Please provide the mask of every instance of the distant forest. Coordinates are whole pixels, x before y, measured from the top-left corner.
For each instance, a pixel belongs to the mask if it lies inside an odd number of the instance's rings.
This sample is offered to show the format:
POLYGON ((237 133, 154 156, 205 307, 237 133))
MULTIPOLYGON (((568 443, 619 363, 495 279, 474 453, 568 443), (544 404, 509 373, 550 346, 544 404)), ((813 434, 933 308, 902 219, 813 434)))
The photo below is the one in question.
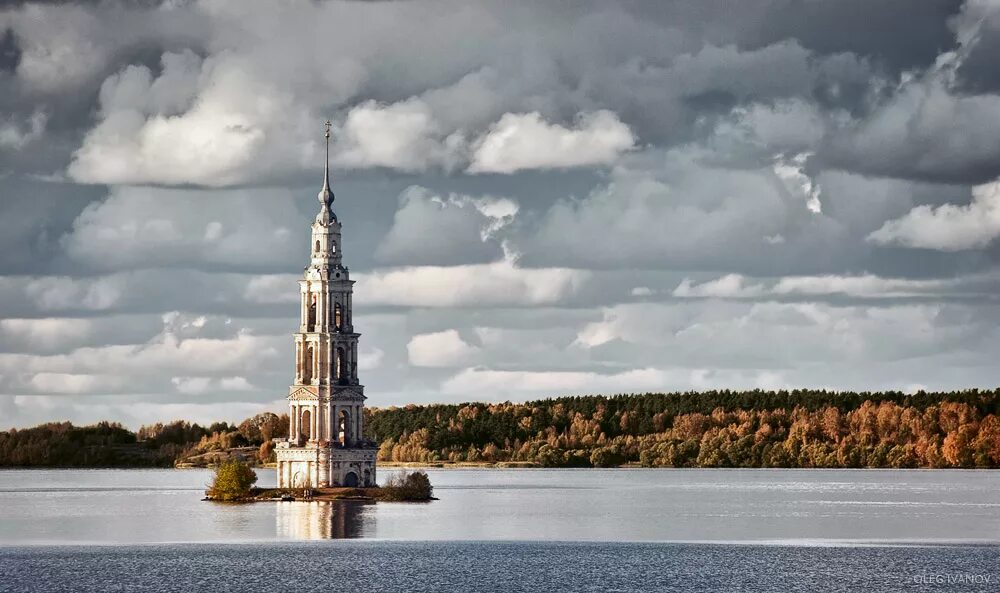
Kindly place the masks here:
MULTIPOLYGON (((432 405, 367 410, 366 435, 380 442, 380 461, 439 463, 444 462, 530 463, 548 467, 608 467, 630 464, 652 467, 893 467, 897 468, 1000 467, 1000 390, 905 394, 900 392, 860 393, 800 390, 794 391, 723 391, 633 395, 564 397, 523 403, 432 405)), ((135 433, 111 422, 77 428, 69 423, 51 423, 28 429, 0 432, 0 466, 167 466, 193 456, 238 447, 258 447, 255 458, 262 463, 273 459, 272 437, 287 434, 288 416, 262 413, 237 425, 218 423, 205 427, 183 421, 145 426, 135 433)))

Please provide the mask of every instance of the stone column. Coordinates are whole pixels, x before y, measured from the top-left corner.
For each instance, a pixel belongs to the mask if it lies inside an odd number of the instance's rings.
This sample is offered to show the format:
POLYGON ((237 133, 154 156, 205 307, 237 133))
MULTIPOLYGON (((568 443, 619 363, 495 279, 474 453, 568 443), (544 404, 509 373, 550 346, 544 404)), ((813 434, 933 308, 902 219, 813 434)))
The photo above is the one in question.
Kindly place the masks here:
POLYGON ((327 331, 329 319, 329 309, 328 288, 325 282, 320 284, 322 288, 319 300, 320 302, 321 312, 319 316, 321 321, 323 331, 327 331))
POLYGON ((360 403, 356 406, 357 410, 357 420, 355 425, 356 429, 356 438, 359 443, 363 437, 363 407, 360 403))
POLYGON ((318 384, 319 374, 319 370, 320 366, 319 362, 320 358, 320 351, 319 344, 317 341, 315 348, 312 364, 313 364, 313 369, 312 376, 314 381, 318 384))
POLYGON ((314 404, 310 406, 310 429, 311 439, 309 440, 316 441, 318 438, 318 432, 317 428, 318 420, 316 412, 316 407, 314 404))

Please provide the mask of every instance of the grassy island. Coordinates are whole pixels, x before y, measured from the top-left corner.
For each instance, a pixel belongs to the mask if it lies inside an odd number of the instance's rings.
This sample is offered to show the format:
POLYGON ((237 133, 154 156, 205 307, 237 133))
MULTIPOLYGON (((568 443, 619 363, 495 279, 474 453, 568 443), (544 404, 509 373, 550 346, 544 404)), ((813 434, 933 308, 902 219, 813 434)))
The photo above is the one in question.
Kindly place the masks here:
POLYGON ((305 488, 261 488, 253 486, 257 480, 256 474, 248 464, 238 460, 231 460, 217 467, 213 482, 206 491, 206 500, 221 502, 246 502, 302 500, 311 501, 351 500, 370 501, 421 502, 433 500, 433 488, 426 473, 421 471, 400 473, 391 476, 383 486, 360 488, 355 487, 305 488))

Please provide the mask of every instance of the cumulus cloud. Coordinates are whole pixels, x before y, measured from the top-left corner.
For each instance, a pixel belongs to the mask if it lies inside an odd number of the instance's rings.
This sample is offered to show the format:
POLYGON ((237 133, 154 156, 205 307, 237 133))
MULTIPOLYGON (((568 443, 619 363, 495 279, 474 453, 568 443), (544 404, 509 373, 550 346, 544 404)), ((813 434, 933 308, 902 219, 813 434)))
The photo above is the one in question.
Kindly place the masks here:
POLYGON ((805 172, 804 167, 806 161, 811 153, 800 153, 790 158, 780 155, 773 166, 774 172, 784 183, 788 190, 802 197, 808 209, 812 212, 818 214, 822 212, 822 205, 820 199, 822 188, 805 172))
POLYGON ((381 269, 359 276, 355 301, 376 305, 387 305, 407 307, 457 307, 524 306, 556 304, 573 295, 591 276, 587 271, 562 268, 524 268, 517 266, 511 256, 497 262, 454 266, 417 266, 389 269, 381 269))
POLYGON ((462 157, 464 138, 460 131, 453 131, 449 135, 435 119, 430 107, 420 99, 412 99, 383 107, 370 100, 351 109, 342 125, 335 149, 335 161, 347 167, 387 167, 407 171, 421 171, 433 166, 438 166, 448 169, 453 168, 462 157))
POLYGON ((469 170, 474 173, 509 173, 529 169, 564 168, 612 164, 620 154, 634 147, 635 137, 630 129, 613 112, 603 110, 592 113, 580 114, 574 128, 569 128, 545 122, 537 112, 522 114, 506 113, 476 144, 469 170))
POLYGON ((478 348, 464 341, 456 330, 452 329, 438 332, 413 336, 407 345, 408 358, 411 365, 422 367, 450 367, 461 366, 468 363, 469 359, 476 354, 478 348))
POLYGON ((977 186, 972 189, 972 201, 966 205, 945 204, 937 207, 926 205, 918 206, 900 218, 887 221, 880 228, 868 235, 868 240, 877 244, 948 251, 955 251, 984 248, 1000 235, 1000 180, 977 186))

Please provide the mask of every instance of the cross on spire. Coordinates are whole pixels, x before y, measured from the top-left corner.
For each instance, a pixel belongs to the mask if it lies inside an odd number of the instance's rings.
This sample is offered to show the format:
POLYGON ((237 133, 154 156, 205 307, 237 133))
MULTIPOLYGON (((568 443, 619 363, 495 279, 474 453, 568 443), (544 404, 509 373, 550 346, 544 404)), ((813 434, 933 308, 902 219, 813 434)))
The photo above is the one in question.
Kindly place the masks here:
POLYGON ((329 172, 329 142, 331 134, 331 123, 328 119, 325 123, 325 131, 324 135, 326 143, 326 153, 324 177, 324 182, 321 191, 317 196, 322 206, 320 216, 322 217, 324 213, 328 211, 334 199, 334 195, 330 189, 329 172))

